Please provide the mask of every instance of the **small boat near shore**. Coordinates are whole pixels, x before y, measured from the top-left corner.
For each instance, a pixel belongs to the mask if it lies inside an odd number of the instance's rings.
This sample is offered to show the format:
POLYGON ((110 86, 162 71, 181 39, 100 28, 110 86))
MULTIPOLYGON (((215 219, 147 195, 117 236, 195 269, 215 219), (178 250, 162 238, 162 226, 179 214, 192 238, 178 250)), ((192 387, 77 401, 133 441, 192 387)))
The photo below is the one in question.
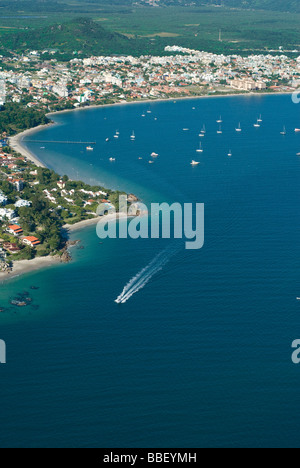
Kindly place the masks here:
POLYGON ((95 149, 91 146, 87 146, 86 149, 88 151, 92 151, 95 149))
POLYGON ((153 152, 152 154, 151 152, 151 157, 153 158, 157 158, 159 155, 157 153, 153 152))
POLYGON ((192 161, 190 164, 193 166, 196 166, 200 164, 201 163, 193 160, 192 161))

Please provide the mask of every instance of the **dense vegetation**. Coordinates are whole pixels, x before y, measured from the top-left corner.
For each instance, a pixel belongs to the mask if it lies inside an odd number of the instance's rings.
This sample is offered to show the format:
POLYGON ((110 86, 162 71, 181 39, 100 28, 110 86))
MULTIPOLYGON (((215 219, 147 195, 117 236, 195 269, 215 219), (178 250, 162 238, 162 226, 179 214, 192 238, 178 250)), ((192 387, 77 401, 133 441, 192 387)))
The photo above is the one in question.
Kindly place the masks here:
MULTIPOLYGON (((133 4, 143 4, 145 0, 138 0, 134 2, 131 0, 82 0, 79 2, 73 2, 69 0, 0 0, 0 8, 8 8, 12 11, 20 11, 20 9, 27 12, 58 12, 70 10, 73 12, 91 11, 98 7, 107 5, 112 6, 118 6, 133 7, 133 4)), ((173 5, 183 5, 190 6, 191 4, 202 5, 208 5, 212 6, 217 5, 246 9, 263 9, 276 11, 293 12, 300 12, 299 0, 192 0, 159 0, 159 4, 164 6, 173 5)))
POLYGON ((74 52, 82 52, 83 57, 93 54, 163 54, 164 46, 172 44, 220 53, 239 53, 246 56, 252 51, 265 54, 269 49, 277 49, 280 45, 286 50, 299 49, 300 39, 300 22, 299 1, 291 0, 284 1, 280 0, 222 0, 222 8, 214 7, 220 0, 161 0, 162 8, 153 8, 125 0, 83 0, 79 2, 68 0, 57 0, 50 2, 42 0, 0 0, 0 52, 6 56, 14 51, 24 52, 28 49, 45 48, 57 49, 61 53, 56 58, 70 59, 74 52), (222 32, 222 42, 218 41, 220 28, 222 32), (266 10, 253 10, 257 7, 266 10))
POLYGON ((50 123, 44 112, 36 109, 25 107, 16 103, 7 102, 0 112, 0 132, 6 132, 10 135, 14 135, 14 134, 27 129, 48 123, 50 123))
POLYGON ((7 208, 13 209, 19 218, 19 224, 23 230, 23 235, 37 237, 41 244, 34 248, 24 246, 21 239, 7 233, 8 221, 0 221, 0 236, 2 240, 16 243, 21 250, 18 254, 8 255, 9 260, 31 259, 37 256, 41 257, 56 254, 65 255, 66 237, 62 226, 66 224, 74 224, 85 219, 93 219, 102 196, 94 200, 93 204, 85 207, 85 202, 91 198, 91 194, 81 192, 82 189, 89 192, 105 191, 110 201, 118 211, 119 205, 119 196, 122 192, 116 192, 97 186, 91 186, 81 181, 71 181, 67 176, 61 177, 52 170, 44 168, 38 168, 31 163, 25 163, 21 160, 16 163, 18 170, 24 181, 24 188, 20 194, 5 176, 10 174, 10 169, 2 167, 0 173, 0 189, 8 198, 7 208), (65 190, 74 191, 72 195, 73 203, 68 202, 62 195, 58 189, 57 182, 62 179, 65 183, 65 190), (21 195, 23 200, 31 201, 31 206, 16 208, 14 205, 21 195), (44 189, 56 194, 55 195, 57 201, 55 205, 45 197, 44 189))

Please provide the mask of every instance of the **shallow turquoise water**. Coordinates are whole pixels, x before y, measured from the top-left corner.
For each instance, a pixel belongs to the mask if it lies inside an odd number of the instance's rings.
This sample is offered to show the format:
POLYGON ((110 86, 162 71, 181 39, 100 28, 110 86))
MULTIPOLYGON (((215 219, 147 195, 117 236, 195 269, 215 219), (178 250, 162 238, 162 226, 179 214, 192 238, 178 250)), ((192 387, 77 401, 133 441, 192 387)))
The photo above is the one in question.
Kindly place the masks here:
POLYGON ((291 363, 291 342, 299 336, 299 239, 299 212, 300 136, 292 132, 299 123, 299 107, 293 104, 289 96, 227 98, 134 105, 83 111, 55 116, 58 125, 34 135, 35 140, 97 140, 95 151, 89 154, 82 145, 59 145, 30 143, 30 148, 48 165, 61 173, 136 193, 147 203, 157 201, 204 202, 206 211, 205 246, 201 251, 188 252, 181 249, 146 286, 120 307, 113 302, 127 282, 168 245, 166 240, 107 240, 100 244, 93 227, 74 233, 73 238, 81 238, 83 250, 73 249, 74 262, 31 274, 1 285, 0 306, 7 306, 9 298, 23 291, 30 291, 35 308, 13 309, 1 315, 0 337, 7 342, 8 364, 0 367, 2 400, 0 446, 141 447, 298 446, 300 401, 298 396, 299 368, 291 363), (196 155, 199 132, 205 122, 207 129, 203 155, 196 155), (223 116, 223 135, 216 135, 216 118, 223 116), (112 136, 117 128, 121 139, 106 144, 104 139, 112 136), (147 164, 152 150, 160 154, 154 165, 147 164), (260 113, 263 117, 262 128, 254 129, 253 124, 260 113), (189 163, 195 158, 201 161, 200 167, 192 168, 189 163), (244 130, 240 136, 234 129, 240 121, 244 130), (279 134, 284 124, 288 128, 286 138, 279 134), (136 142, 129 141, 133 129, 136 134, 136 142), (226 156, 230 148, 234 154, 231 159, 226 156), (117 158, 113 164, 108 161, 109 157, 117 158), (140 115, 151 109, 144 119, 140 115), (41 289, 31 291, 32 284, 41 289))

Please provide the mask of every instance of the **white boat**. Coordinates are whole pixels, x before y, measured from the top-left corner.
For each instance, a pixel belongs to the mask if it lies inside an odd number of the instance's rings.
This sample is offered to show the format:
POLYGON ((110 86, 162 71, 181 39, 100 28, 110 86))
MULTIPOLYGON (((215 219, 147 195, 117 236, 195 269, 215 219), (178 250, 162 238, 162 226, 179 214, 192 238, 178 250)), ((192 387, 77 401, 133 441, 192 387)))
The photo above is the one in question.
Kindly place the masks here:
POLYGON ((142 117, 146 117, 146 115, 144 114, 142 114, 142 117))
POLYGON ((136 137, 135 138, 135 133, 133 132, 130 138, 131 138, 132 141, 134 141, 136 137))
POLYGON ((233 151, 229 150, 228 157, 232 157, 232 152, 233 151))
POLYGON ((281 133, 281 135, 286 135, 287 131, 286 133, 286 128, 284 125, 283 130, 281 133))
POLYGON ((95 149, 93 147, 89 146, 87 146, 86 149, 88 151, 92 151, 95 149))
POLYGON ((109 161, 113 162, 114 161, 117 159, 111 157, 110 159, 109 157, 109 161))
POLYGON ((256 128, 260 128, 259 120, 258 119, 256 124, 254 124, 255 129, 256 128))
POLYGON ((219 127, 219 131, 218 129, 217 134, 222 134, 223 133, 222 130, 221 124, 219 127))
POLYGON ((155 162, 151 160, 150 159, 149 164, 153 164, 155 162))
POLYGON ((120 136, 116 134, 115 136, 114 134, 114 139, 118 139, 119 137, 120 136))
POLYGON ((258 119, 258 122, 263 122, 262 117, 261 113, 258 119))
POLYGON ((221 115, 218 121, 217 119, 217 123, 223 123, 221 115))
POLYGON ((300 153, 297 153, 297 156, 300 156, 300 153))
POLYGON ((153 152, 152 154, 151 152, 151 157, 155 158, 159 156, 157 153, 153 152))
POLYGON ((241 126, 240 122, 237 128, 236 127, 236 132, 242 132, 241 126))
POLYGON ((110 140, 110 138, 106 138, 106 140, 104 141, 109 142, 110 140))
POLYGON ((300 131, 300 129, 296 128, 295 131, 297 133, 299 133, 300 131))
POLYGON ((201 131, 201 134, 204 135, 206 134, 206 129, 205 125, 204 125, 201 131))
POLYGON ((183 128, 183 131, 187 132, 188 130, 189 132, 189 128, 183 128))
POLYGON ((147 113, 150 114, 153 112, 150 110, 148 110, 147 113))
POLYGON ((201 153, 203 153, 202 143, 200 141, 200 146, 196 151, 196 152, 201 153))
POLYGON ((191 164, 192 166, 196 166, 200 164, 201 163, 193 160, 192 160, 191 164))

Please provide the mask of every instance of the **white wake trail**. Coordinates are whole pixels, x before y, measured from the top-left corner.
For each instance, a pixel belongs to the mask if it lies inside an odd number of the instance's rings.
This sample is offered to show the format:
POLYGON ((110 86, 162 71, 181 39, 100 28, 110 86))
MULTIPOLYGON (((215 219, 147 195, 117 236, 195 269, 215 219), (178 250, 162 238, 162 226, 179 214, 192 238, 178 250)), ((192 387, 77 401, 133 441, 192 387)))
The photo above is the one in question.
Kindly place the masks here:
POLYGON ((118 304, 127 302, 130 298, 144 287, 151 279, 155 274, 162 270, 162 269, 174 254, 179 250, 178 244, 176 247, 174 246, 169 247, 160 253, 144 268, 127 283, 122 292, 115 301, 118 304))

